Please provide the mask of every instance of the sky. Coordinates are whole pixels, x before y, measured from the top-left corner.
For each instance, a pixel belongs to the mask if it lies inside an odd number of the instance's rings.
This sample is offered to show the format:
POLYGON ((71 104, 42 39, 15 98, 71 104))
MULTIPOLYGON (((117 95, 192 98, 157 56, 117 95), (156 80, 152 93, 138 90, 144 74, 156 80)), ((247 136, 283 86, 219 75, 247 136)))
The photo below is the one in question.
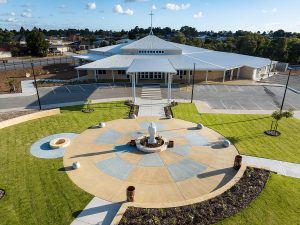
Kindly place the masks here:
POLYGON ((99 30, 97 29, 120 31, 121 29, 128 30, 137 26, 145 28, 150 27, 150 11, 153 10, 153 27, 170 27, 176 29, 186 25, 194 27, 200 31, 209 30, 217 31, 228 30, 233 30, 266 31, 282 29, 292 32, 300 32, 300 0, 184 0, 180 1, 176 0, 74 0, 0 0, 0 27, 10 29, 20 29, 21 25, 25 28, 30 29, 35 26, 43 29, 86 28, 93 30, 99 30))

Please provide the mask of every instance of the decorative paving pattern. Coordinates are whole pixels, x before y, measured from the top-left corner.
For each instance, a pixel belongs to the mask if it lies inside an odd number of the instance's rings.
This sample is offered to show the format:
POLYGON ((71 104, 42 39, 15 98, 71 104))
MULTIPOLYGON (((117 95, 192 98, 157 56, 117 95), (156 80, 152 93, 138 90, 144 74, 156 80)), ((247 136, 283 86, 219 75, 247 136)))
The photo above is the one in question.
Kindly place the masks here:
POLYGON ((56 134, 49 136, 46 137, 39 140, 32 145, 30 151, 33 156, 40 158, 48 159, 59 158, 64 156, 65 148, 51 149, 49 143, 53 139, 65 137, 70 139, 71 141, 79 134, 71 133, 59 133, 61 134, 56 134))
POLYGON ((82 133, 76 140, 78 146, 70 146, 64 158, 64 165, 69 166, 75 161, 79 161, 82 165, 79 170, 67 172, 71 179, 80 187, 90 193, 98 197, 109 201, 116 202, 124 201, 126 196, 125 191, 130 184, 136 186, 136 202, 156 202, 160 203, 185 201, 211 192, 225 185, 229 177, 233 177, 236 171, 232 169, 234 158, 238 153, 234 146, 227 148, 222 147, 222 141, 224 137, 206 127, 200 130, 194 129, 196 124, 176 119, 168 120, 161 120, 156 117, 140 117, 133 120, 119 120, 108 122, 105 128, 97 129, 89 129, 82 133), (158 134, 170 139, 174 140, 175 144, 173 148, 169 148, 163 152, 146 154, 129 145, 130 139, 134 139, 147 133, 147 129, 151 121, 155 122, 158 129, 158 134), (81 155, 86 155, 89 157, 76 157, 81 155), (82 144, 79 138, 82 136, 82 144), (87 136, 91 143, 88 143, 87 136), (82 147, 83 142, 86 147, 82 147))

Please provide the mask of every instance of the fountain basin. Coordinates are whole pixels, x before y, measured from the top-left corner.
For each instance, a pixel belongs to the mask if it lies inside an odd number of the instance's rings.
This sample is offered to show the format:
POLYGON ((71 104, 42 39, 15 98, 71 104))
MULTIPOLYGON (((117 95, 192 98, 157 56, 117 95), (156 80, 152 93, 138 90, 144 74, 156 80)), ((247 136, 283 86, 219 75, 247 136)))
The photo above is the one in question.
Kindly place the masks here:
POLYGON ((164 143, 160 146, 154 147, 149 147, 141 144, 141 140, 145 138, 145 137, 149 138, 149 136, 142 136, 136 139, 136 148, 141 151, 146 153, 150 153, 161 152, 167 149, 168 145, 168 140, 166 138, 162 137, 161 138, 163 142, 164 143))
POLYGON ((62 148, 66 147, 70 145, 70 140, 71 139, 67 138, 61 137, 63 138, 58 138, 51 140, 49 144, 51 149, 55 149, 62 148))

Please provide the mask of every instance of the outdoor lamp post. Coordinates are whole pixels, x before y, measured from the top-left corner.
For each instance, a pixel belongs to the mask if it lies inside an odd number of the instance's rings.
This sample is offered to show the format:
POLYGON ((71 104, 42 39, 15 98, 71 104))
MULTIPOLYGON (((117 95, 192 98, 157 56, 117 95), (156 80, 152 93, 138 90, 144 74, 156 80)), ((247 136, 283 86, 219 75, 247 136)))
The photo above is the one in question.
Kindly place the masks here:
POLYGON ((192 82, 192 88, 191 99, 191 103, 193 103, 194 88, 195 72, 195 65, 197 64, 194 63, 193 77, 192 82))
POLYGON ((31 63, 32 71, 34 79, 34 83, 36 90, 38 100, 39 106, 40 111, 42 109, 40 99, 39 93, 36 80, 34 69, 34 65, 35 64, 31 63))
POLYGON ((288 85, 292 69, 292 67, 290 67, 288 68, 289 72, 286 84, 284 93, 280 109, 280 115, 281 113, 282 112, 285 99, 288 85))

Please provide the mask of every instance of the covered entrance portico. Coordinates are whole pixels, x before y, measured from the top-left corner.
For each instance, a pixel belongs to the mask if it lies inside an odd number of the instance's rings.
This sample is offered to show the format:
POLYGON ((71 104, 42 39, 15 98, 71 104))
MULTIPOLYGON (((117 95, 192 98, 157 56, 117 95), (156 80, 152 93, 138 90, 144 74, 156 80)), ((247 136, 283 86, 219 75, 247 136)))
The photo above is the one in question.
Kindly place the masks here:
POLYGON ((168 59, 158 59, 152 58, 148 57, 150 58, 145 58, 137 59, 133 60, 133 61, 130 66, 127 70, 126 73, 131 76, 130 77, 132 85, 132 100, 134 104, 136 101, 136 84, 143 81, 144 80, 164 80, 164 84, 168 85, 168 103, 172 102, 171 101, 171 92, 172 78, 177 72, 168 59))

